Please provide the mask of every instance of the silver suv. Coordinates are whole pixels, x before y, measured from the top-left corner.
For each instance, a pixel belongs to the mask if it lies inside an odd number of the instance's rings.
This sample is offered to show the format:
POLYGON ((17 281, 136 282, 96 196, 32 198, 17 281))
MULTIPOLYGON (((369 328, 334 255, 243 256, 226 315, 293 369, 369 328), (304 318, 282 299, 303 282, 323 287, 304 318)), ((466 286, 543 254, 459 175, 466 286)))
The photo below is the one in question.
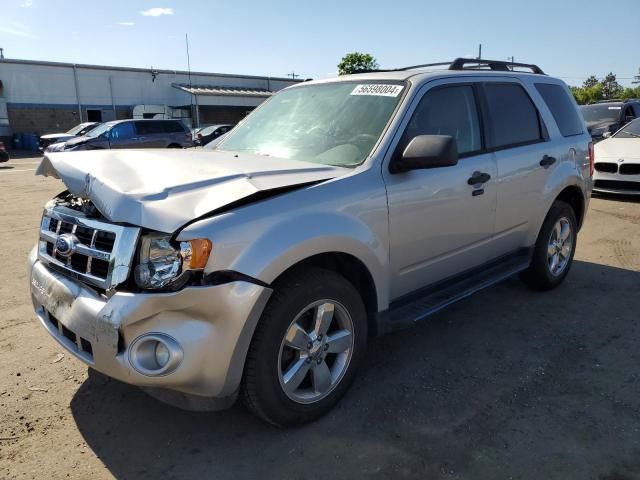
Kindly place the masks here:
POLYGON ((551 289, 562 282, 569 271, 590 195, 593 160, 588 131, 565 84, 531 65, 458 59, 451 64, 419 66, 302 83, 279 92, 244 120, 212 150, 153 151, 102 151, 77 154, 55 153, 44 157, 38 173, 60 178, 69 189, 45 205, 38 244, 29 259, 30 288, 38 321, 61 345, 93 369, 141 388, 165 402, 191 409, 219 409, 231 405, 240 393, 253 413, 279 426, 311 421, 329 410, 345 393, 364 358, 368 337, 409 325, 481 289, 516 274, 535 290, 551 289))

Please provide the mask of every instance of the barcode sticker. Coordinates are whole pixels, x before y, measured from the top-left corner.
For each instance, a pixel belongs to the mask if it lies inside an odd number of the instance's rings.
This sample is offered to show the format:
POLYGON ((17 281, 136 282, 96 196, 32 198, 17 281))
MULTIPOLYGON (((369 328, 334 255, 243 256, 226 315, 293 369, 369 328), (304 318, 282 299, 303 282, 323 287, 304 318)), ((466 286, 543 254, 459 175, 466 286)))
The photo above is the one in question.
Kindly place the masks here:
POLYGON ((400 85, 386 84, 361 84, 357 85, 351 93, 351 95, 360 95, 381 96, 396 97, 400 94, 404 87, 400 85))

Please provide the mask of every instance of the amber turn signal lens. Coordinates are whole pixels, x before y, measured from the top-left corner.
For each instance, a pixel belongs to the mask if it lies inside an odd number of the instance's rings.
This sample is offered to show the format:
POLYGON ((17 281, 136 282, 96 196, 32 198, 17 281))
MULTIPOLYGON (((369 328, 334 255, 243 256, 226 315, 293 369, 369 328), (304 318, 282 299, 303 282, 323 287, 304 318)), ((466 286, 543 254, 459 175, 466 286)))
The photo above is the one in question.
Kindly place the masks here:
POLYGON ((191 248, 191 255, 189 265, 189 269, 203 269, 206 265, 212 250, 212 243, 207 239, 198 239, 189 241, 191 248))

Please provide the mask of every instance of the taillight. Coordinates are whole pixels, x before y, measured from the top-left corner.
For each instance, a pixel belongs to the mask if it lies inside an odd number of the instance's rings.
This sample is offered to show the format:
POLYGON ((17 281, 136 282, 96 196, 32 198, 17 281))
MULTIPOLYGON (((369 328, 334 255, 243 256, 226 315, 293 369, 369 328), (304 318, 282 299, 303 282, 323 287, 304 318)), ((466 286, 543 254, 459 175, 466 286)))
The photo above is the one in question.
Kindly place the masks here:
POLYGON ((5 150, 6 152, 5 146, 3 142, 0 142, 0 151, 4 152, 5 150))
POLYGON ((591 176, 593 176, 595 159, 594 146, 593 142, 590 142, 588 146, 589 161, 590 175, 591 176))
POLYGON ((197 136, 198 139, 202 139, 202 134, 200 133, 198 133, 197 136))

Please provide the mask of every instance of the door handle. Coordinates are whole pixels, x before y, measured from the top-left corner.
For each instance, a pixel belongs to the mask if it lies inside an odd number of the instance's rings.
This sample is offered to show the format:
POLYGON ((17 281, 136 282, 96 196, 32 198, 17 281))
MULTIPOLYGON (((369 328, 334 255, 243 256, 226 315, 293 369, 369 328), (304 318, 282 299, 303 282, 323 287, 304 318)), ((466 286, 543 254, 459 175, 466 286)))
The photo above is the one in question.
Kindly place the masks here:
POLYGON ((546 168, 552 165, 556 162, 556 158, 551 156, 545 155, 544 155, 542 159, 539 163, 542 167, 546 168))
POLYGON ((481 184, 488 182, 490 180, 491 176, 487 173, 477 171, 473 173, 473 175, 468 179, 467 183, 470 185, 474 185, 481 184))

